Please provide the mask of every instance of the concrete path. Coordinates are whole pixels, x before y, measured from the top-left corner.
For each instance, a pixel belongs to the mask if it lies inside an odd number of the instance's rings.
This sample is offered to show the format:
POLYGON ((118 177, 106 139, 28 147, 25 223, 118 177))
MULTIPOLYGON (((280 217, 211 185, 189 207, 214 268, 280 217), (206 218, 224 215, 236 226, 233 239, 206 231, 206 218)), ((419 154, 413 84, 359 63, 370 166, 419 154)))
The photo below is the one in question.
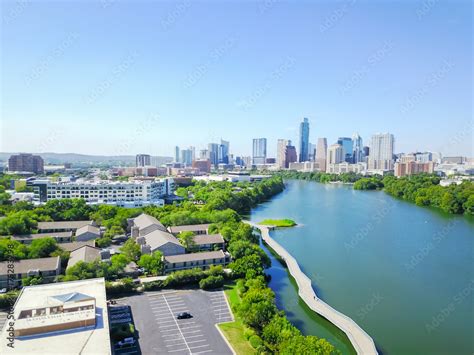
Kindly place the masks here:
POLYGON ((260 230, 263 239, 286 263, 289 271, 296 281, 298 288, 298 293, 301 299, 314 311, 331 322, 345 333, 348 337, 357 353, 365 355, 378 354, 373 340, 357 323, 355 323, 352 319, 336 310, 317 297, 311 285, 311 281, 301 270, 295 258, 288 253, 283 247, 270 237, 269 231, 275 227, 259 225, 248 221, 243 221, 260 230))

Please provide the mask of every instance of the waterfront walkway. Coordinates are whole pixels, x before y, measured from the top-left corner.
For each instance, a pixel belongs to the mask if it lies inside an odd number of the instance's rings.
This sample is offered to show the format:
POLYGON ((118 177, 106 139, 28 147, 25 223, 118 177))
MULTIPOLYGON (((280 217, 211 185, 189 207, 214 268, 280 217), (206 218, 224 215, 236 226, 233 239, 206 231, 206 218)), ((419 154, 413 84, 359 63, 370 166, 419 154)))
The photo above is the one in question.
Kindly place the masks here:
POLYGON ((283 247, 270 237, 269 231, 275 227, 260 225, 247 221, 244 221, 261 231, 262 238, 285 262, 290 273, 296 281, 298 288, 298 293, 301 299, 314 311, 331 322, 345 333, 351 342, 357 353, 365 355, 378 354, 373 340, 357 323, 355 323, 352 319, 336 310, 317 297, 311 285, 311 281, 301 270, 295 258, 288 253, 283 247))

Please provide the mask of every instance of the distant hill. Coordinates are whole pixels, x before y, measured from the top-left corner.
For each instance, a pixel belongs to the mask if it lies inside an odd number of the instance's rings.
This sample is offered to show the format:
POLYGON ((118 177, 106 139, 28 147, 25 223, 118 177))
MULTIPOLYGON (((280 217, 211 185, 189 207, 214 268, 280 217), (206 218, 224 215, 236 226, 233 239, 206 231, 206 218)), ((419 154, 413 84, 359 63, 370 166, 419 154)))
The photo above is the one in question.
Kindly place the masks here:
MULTIPOLYGON (((112 165, 133 166, 135 163, 135 155, 106 156, 102 155, 89 155, 70 153, 54 153, 48 152, 46 153, 34 153, 39 155, 44 159, 46 164, 57 164, 70 163, 74 166, 103 165, 112 165)), ((159 156, 152 156, 152 163, 157 166, 173 161, 173 157, 159 156)), ((18 154, 16 153, 12 153, 0 152, 0 161, 7 162, 9 157, 13 154, 18 154)))

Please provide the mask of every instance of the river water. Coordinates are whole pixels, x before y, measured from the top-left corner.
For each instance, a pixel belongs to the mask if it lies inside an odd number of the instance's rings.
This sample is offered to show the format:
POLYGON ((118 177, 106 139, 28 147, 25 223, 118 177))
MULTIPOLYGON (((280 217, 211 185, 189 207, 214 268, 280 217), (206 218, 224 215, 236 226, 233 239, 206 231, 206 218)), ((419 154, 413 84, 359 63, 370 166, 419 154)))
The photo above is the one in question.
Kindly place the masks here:
MULTIPOLYGON (((357 191, 348 186, 289 180, 284 192, 253 210, 250 217, 254 223, 267 218, 290 218, 299 223, 297 227, 272 231, 272 237, 297 259, 302 269, 310 278, 319 297, 338 310, 353 318, 374 340, 380 354, 474 354, 474 219, 461 216, 452 216, 430 208, 424 208, 396 199, 381 191, 357 191)), ((298 298, 295 284, 281 264, 273 258, 269 274, 273 277, 269 285, 276 293, 278 306, 286 310, 290 320, 306 334, 311 334, 326 338, 345 354, 354 352, 347 339, 336 327, 309 310, 298 298)))

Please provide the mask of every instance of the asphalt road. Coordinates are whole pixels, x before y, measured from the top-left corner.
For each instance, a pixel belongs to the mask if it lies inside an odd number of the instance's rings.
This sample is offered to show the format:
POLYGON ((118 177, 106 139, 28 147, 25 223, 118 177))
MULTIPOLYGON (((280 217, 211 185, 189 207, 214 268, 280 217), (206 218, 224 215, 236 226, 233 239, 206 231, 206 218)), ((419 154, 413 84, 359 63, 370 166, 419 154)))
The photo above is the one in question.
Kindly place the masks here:
POLYGON ((139 342, 142 354, 163 354, 167 353, 175 355, 184 354, 208 354, 230 355, 233 353, 215 326, 219 323, 233 321, 232 313, 229 308, 223 291, 184 290, 168 291, 151 292, 119 299, 118 304, 127 304, 131 306, 133 317, 135 321, 135 326, 139 333, 139 342), (194 318, 177 320, 175 315, 181 312, 190 312, 194 318))

